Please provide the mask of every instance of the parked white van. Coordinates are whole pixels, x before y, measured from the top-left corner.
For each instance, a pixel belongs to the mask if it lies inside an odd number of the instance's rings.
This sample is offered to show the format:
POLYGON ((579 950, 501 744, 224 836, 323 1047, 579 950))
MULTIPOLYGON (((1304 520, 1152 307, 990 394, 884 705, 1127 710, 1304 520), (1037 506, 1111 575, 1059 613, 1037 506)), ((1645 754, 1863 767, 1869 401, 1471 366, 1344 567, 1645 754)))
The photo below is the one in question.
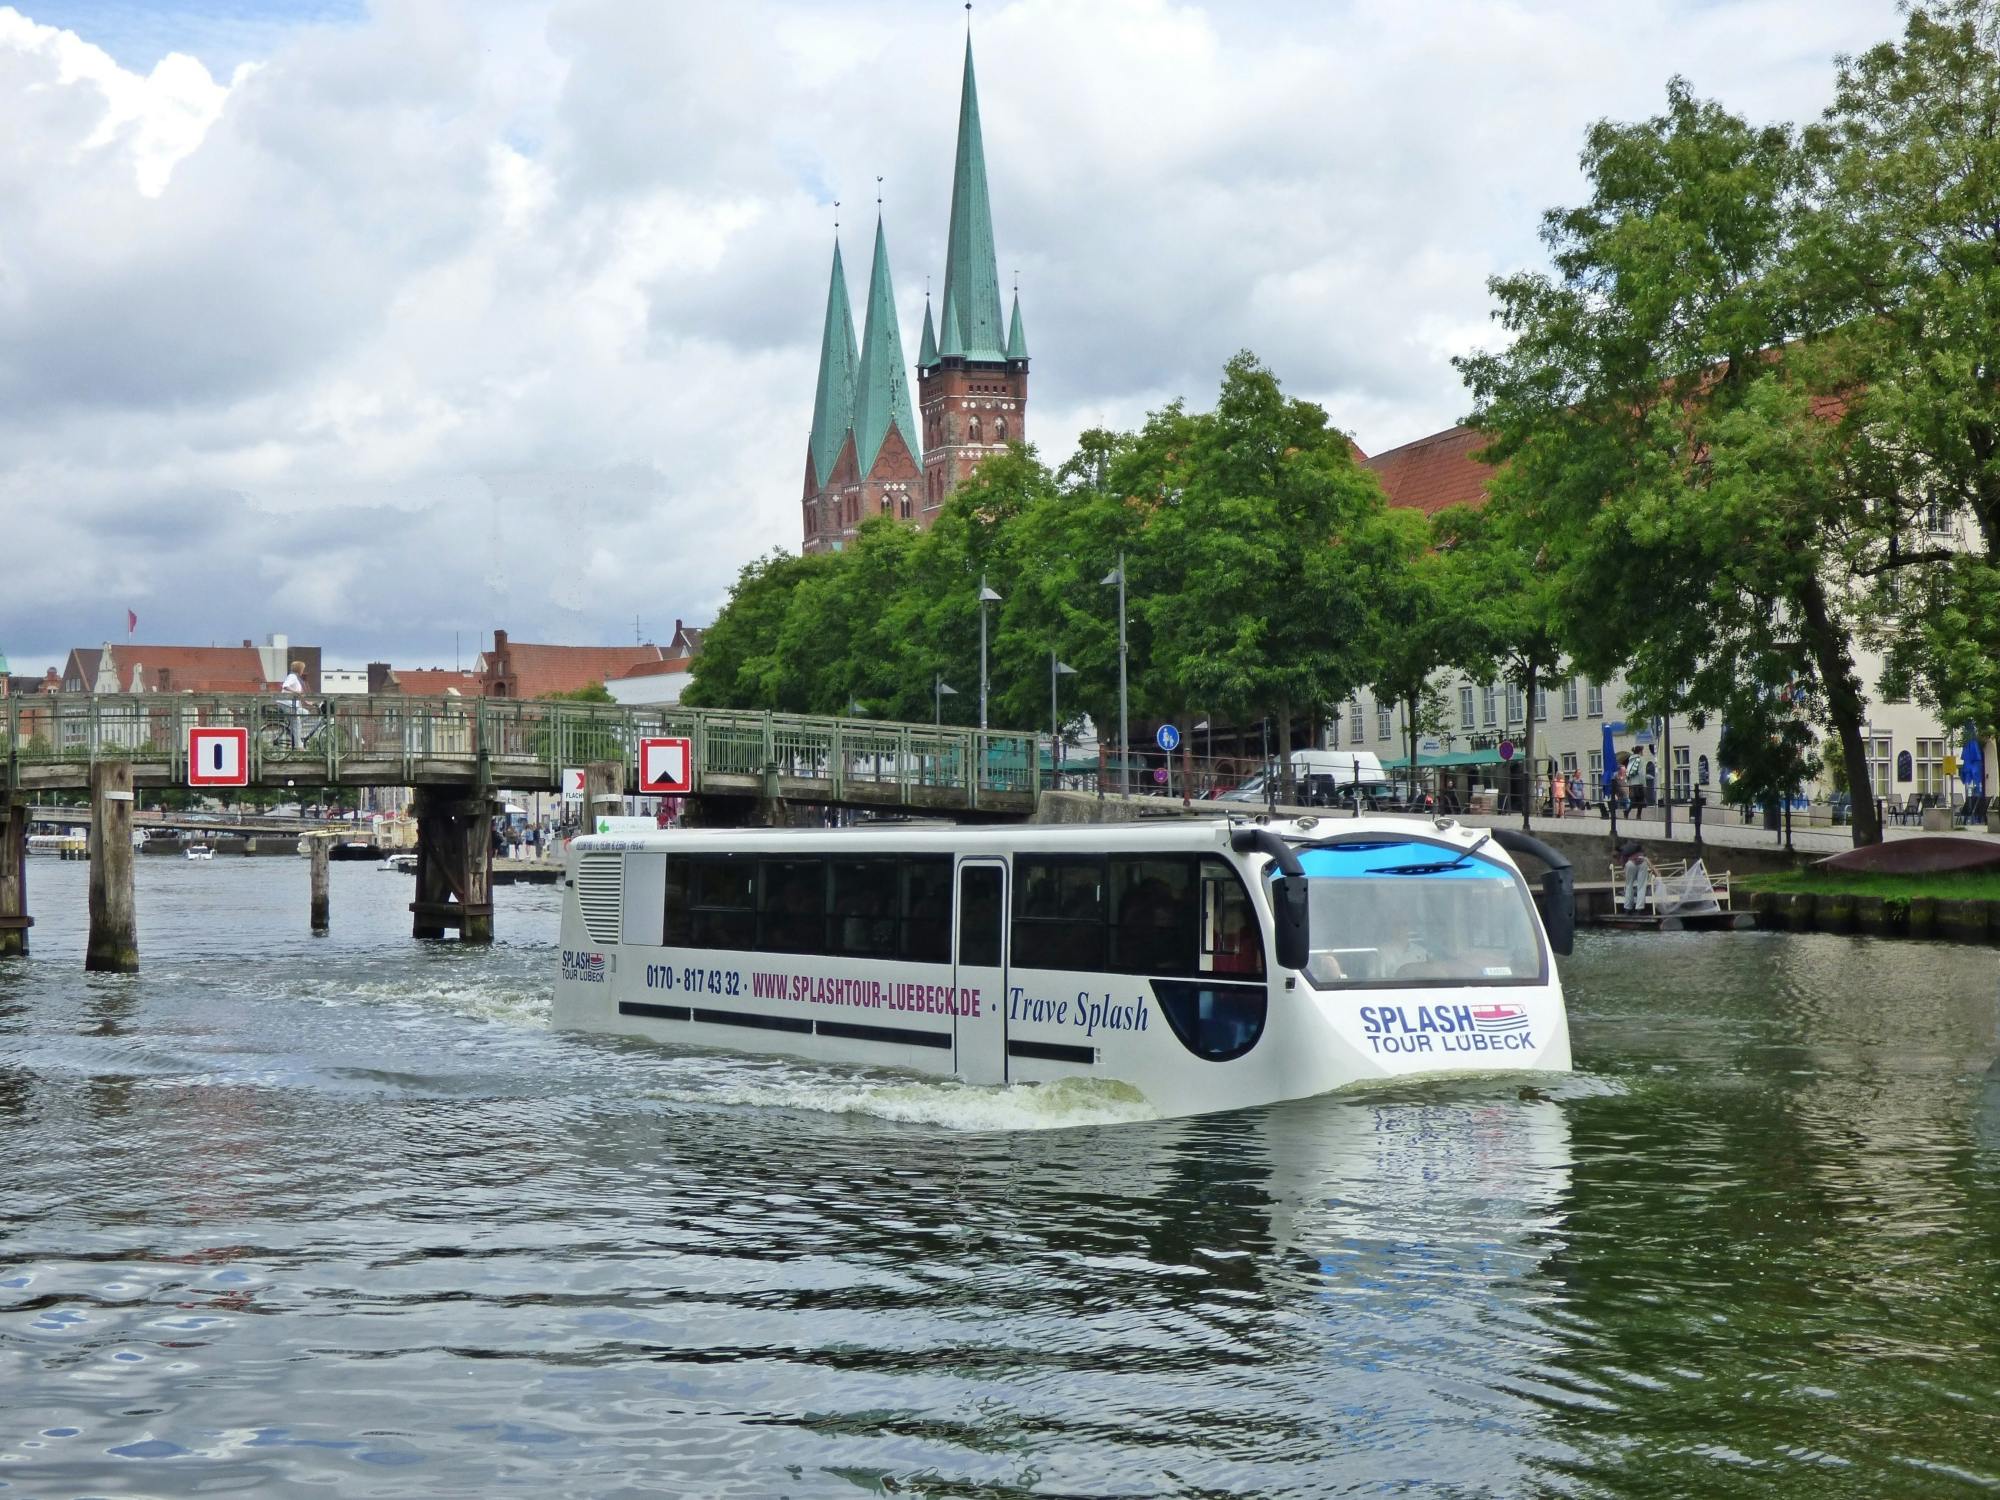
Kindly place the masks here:
MULTIPOLYGON (((1375 752, 1348 750, 1299 750, 1292 753, 1291 768, 1297 789, 1296 804, 1309 806, 1330 805, 1336 788, 1347 786, 1387 786, 1389 778, 1375 752)), ((1259 773, 1221 796, 1219 800, 1258 803, 1266 800, 1266 773, 1259 773)), ((1274 761, 1271 775, 1281 774, 1274 761)))

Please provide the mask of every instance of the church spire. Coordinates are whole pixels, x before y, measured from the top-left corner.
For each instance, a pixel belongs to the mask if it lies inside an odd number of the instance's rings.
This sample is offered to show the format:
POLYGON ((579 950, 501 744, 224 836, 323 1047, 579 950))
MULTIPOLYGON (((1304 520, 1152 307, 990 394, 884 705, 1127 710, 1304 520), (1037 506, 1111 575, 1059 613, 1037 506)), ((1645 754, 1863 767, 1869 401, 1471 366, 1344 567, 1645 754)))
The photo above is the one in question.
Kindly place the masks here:
POLYGON ((913 421, 884 230, 879 213, 855 391, 853 422, 858 472, 867 477, 892 425, 900 429, 914 459, 920 451, 913 421))
POLYGON ((947 327, 940 336, 940 350, 955 342, 965 359, 998 362, 1004 360, 1002 313, 971 43, 968 33, 964 63, 944 288, 944 306, 947 325, 956 319, 957 329, 947 327))
POLYGON ((939 358, 929 297, 927 292, 918 363, 919 368, 927 369, 937 364, 939 358))
POLYGON ((1028 356, 1018 291, 1016 286, 1013 300, 1006 354, 1008 361, 1026 361, 1028 356))
POLYGON ((858 363, 852 316, 839 243, 835 242, 815 396, 809 452, 816 487, 825 486, 854 418, 856 368, 858 363))

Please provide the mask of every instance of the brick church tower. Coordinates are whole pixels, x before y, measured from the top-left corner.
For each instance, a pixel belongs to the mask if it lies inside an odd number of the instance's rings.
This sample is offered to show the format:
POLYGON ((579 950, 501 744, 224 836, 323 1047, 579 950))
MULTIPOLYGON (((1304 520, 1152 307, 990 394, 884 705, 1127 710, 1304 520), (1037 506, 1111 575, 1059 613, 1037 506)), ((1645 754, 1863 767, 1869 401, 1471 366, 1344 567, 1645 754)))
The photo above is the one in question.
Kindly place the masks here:
POLYGON ((967 38, 945 272, 942 325, 934 324, 928 301, 917 365, 921 430, 914 421, 883 228, 878 214, 863 336, 857 352, 842 259, 835 243, 803 491, 803 551, 841 550, 855 536, 863 518, 884 513, 928 527, 949 493, 975 470, 980 460, 1024 438, 1028 358, 1017 293, 1005 338, 971 48, 967 38))
POLYGON ((919 402, 924 434, 924 523, 929 524, 954 488, 973 473, 981 459, 1025 438, 1028 357, 1017 292, 1008 329, 1004 329, 970 37, 965 54, 940 325, 934 327, 928 303, 918 362, 919 402))

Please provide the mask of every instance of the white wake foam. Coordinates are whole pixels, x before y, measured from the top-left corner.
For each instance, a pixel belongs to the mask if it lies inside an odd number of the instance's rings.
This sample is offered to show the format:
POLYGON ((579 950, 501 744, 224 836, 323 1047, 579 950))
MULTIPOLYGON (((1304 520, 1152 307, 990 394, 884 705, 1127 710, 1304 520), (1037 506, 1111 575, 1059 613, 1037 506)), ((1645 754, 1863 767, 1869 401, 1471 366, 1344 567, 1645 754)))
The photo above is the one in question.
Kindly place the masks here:
POLYGON ((667 1102, 717 1107, 802 1110, 832 1114, 869 1116, 899 1123, 931 1125, 966 1132, 1039 1130, 1133 1122, 1162 1117, 1135 1087, 1111 1080, 1068 1079, 1038 1084, 981 1086, 952 1081, 850 1081, 791 1077, 757 1084, 719 1082, 706 1086, 650 1091, 650 1096, 667 1102))

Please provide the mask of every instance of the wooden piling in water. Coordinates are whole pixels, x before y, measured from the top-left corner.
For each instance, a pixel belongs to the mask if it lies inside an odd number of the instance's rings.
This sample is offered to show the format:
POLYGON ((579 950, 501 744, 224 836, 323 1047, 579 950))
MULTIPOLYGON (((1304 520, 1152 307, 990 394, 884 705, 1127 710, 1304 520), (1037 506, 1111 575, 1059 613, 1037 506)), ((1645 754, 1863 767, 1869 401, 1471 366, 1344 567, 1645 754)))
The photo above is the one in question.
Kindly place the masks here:
POLYGON ((310 875, 310 928, 313 935, 326 935, 330 929, 330 851, 333 838, 329 835, 308 835, 310 875))
POLYGON ((28 929, 34 922, 27 909, 27 869, 28 807, 24 800, 0 800, 0 957, 26 956, 28 949, 28 929))
POLYGON ((90 869, 88 885, 89 933, 84 966, 88 972, 132 973, 138 970, 134 889, 134 853, 132 845, 133 769, 127 761, 100 761, 90 766, 91 823, 88 839, 90 869))
POLYGON ((416 787, 417 853, 416 898, 410 905, 415 939, 441 939, 447 926, 457 926, 462 942, 492 943, 493 913, 491 902, 491 858, 493 799, 483 787, 469 797, 447 788, 416 787))

